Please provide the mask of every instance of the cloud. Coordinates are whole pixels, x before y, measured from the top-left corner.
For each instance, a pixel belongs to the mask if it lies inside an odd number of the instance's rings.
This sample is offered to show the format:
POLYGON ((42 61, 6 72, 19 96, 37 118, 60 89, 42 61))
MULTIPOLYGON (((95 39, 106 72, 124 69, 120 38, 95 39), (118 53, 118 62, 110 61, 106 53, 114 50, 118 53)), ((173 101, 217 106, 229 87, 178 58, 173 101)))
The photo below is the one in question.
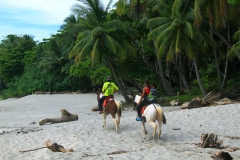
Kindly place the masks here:
MULTIPOLYGON (((49 38, 52 34, 56 34, 60 27, 63 23, 64 19, 71 14, 71 8, 73 4, 80 3, 76 0, 1 0, 0 11, 0 40, 9 34, 15 34, 19 35, 28 34, 34 36, 35 40, 42 41, 43 38, 49 38)), ((104 0, 101 1, 106 5, 110 1, 104 0)))

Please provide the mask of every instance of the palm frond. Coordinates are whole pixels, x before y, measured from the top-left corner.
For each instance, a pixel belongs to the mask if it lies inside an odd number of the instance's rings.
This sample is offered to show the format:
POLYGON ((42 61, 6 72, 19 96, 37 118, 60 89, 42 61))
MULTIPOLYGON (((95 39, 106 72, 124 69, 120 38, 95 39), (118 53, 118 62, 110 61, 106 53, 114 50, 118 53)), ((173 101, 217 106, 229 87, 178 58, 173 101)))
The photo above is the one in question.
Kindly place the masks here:
POLYGON ((96 39, 94 38, 100 37, 104 35, 104 29, 100 27, 96 27, 92 30, 91 35, 91 39, 96 39))
POLYGON ((194 23, 197 28, 199 28, 204 18, 203 15, 205 14, 206 10, 207 6, 206 8, 208 1, 206 0, 195 0, 194 3, 194 23))
POLYGON ((154 18, 149 20, 146 27, 149 28, 155 28, 162 25, 169 23, 173 22, 172 21, 170 18, 164 17, 156 17, 158 18, 154 18))
POLYGON ((148 34, 148 40, 150 40, 154 39, 163 33, 171 24, 172 23, 167 23, 169 24, 165 24, 155 29, 151 32, 148 34))
POLYGON ((234 33, 233 38, 235 41, 239 41, 240 33, 240 28, 238 31, 234 33))
POLYGON ((229 50, 229 55, 231 58, 235 56, 234 55, 238 57, 240 60, 240 41, 236 43, 232 46, 230 52, 229 50))
POLYGON ((186 38, 184 39, 185 43, 185 47, 184 50, 188 58, 191 60, 195 57, 193 56, 196 56, 193 51, 193 47, 194 48, 191 43, 190 43, 188 38, 186 38))
POLYGON ((117 51, 115 45, 115 39, 112 37, 108 35, 106 35, 103 40, 103 44, 105 44, 105 45, 108 49, 109 51, 115 54, 117 53, 117 51))
POLYGON ((99 53, 98 46, 99 48, 99 43, 100 39, 97 39, 94 44, 93 47, 92 51, 91 52, 92 66, 93 64, 93 62, 96 57, 96 55, 100 54, 99 53))
POLYGON ((125 23, 124 23, 121 21, 116 19, 111 21, 107 23, 105 24, 107 25, 105 25, 107 29, 112 28, 116 28, 116 30, 126 33, 127 32, 125 23))
POLYGON ((185 21, 185 24, 183 28, 183 32, 187 35, 188 35, 188 37, 192 39, 193 38, 196 31, 193 25, 191 25, 193 24, 187 21, 185 21))
POLYGON ((138 23, 137 22, 136 28, 140 30, 145 29, 148 21, 147 17, 142 18, 138 23))
POLYGON ((86 59, 87 56, 88 58, 89 53, 95 52, 93 51, 94 45, 95 40, 90 40, 92 41, 88 41, 86 45, 84 46, 79 54, 79 60, 81 61, 86 59))
POLYGON ((175 48, 175 54, 177 54, 183 50, 185 46, 185 41, 182 40, 184 40, 184 36, 185 36, 182 31, 181 29, 178 29, 176 37, 176 40, 175 45, 176 43, 175 48))
POLYGON ((75 61, 78 62, 76 61, 80 61, 80 56, 79 52, 80 54, 83 48, 87 43, 91 39, 90 36, 88 36, 84 38, 75 45, 72 50, 69 54, 69 57, 70 59, 75 57, 75 61))
POLYGON ((163 1, 162 1, 160 2, 158 3, 160 4, 155 5, 152 10, 155 12, 157 12, 160 16, 165 17, 170 17, 172 13, 171 11, 171 7, 168 5, 163 1))
MULTIPOLYGON (((172 59, 174 56, 176 52, 176 41, 174 40, 172 40, 168 50, 167 57, 167 61, 173 60, 172 59)), ((175 36, 173 39, 177 39, 175 36)))
POLYGON ((205 45, 213 47, 216 47, 216 43, 215 42, 209 34, 209 33, 202 29, 200 29, 200 33, 202 36, 204 40, 205 45))

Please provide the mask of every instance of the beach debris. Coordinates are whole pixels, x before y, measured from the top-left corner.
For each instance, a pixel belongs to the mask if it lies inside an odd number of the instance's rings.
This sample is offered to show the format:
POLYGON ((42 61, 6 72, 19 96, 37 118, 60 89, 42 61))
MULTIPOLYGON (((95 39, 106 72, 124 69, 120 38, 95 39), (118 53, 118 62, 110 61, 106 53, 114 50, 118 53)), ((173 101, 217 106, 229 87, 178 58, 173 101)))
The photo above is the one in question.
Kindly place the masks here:
POLYGON ((224 98, 216 102, 213 103, 217 105, 221 105, 230 104, 232 101, 231 100, 227 98, 224 98))
POLYGON ((217 160, 232 160, 233 159, 229 153, 227 152, 221 151, 219 151, 212 156, 211 157, 212 159, 217 160))
POLYGON ((209 92, 207 95, 202 98, 197 97, 193 99, 189 102, 184 102, 186 103, 182 104, 181 109, 188 109, 197 108, 209 106, 209 105, 214 104, 215 101, 218 100, 221 94, 222 93, 215 93, 209 92))
POLYGON ((63 146, 56 143, 53 143, 49 140, 48 139, 45 143, 47 148, 53 151, 54 152, 63 152, 64 153, 69 152, 73 152, 73 149, 65 149, 63 146))
POLYGON ((106 154, 109 155, 120 154, 124 153, 133 152, 133 151, 119 150, 120 151, 116 151, 108 153, 106 154))
POLYGON ((59 118, 46 118, 39 120, 39 125, 42 125, 46 123, 59 123, 73 121, 78 120, 78 116, 77 114, 73 114, 69 113, 66 109, 61 109, 61 114, 63 115, 59 118))
POLYGON ((186 102, 182 104, 180 108, 183 109, 188 109, 188 106, 190 102, 186 102))
POLYGON ((35 151, 41 149, 46 148, 48 147, 42 147, 38 148, 29 150, 20 151, 18 151, 22 153, 26 152, 35 151))
POLYGON ((170 105, 173 106, 178 106, 179 104, 179 99, 175 100, 170 101, 170 105))
POLYGON ((51 141, 49 140, 48 140, 45 142, 46 146, 47 147, 42 147, 34 149, 21 151, 18 151, 22 153, 26 152, 35 151, 40 149, 47 148, 53 151, 54 152, 62 152, 64 153, 69 152, 73 152, 73 149, 65 149, 63 146, 56 143, 49 142, 51 141))
POLYGON ((43 91, 35 91, 35 93, 33 93, 37 95, 40 94, 75 94, 86 93, 86 90, 82 91, 79 90, 75 92, 65 91, 47 91, 49 92, 43 91))
POLYGON ((92 107, 92 111, 99 111, 99 107, 97 106, 93 108, 92 107))
POLYGON ((173 130, 181 130, 181 128, 173 128, 173 130))
POLYGON ((203 133, 201 136, 201 142, 200 146, 203 148, 210 147, 220 148, 220 146, 223 142, 222 140, 218 141, 218 135, 212 134, 214 133, 206 134, 203 133))

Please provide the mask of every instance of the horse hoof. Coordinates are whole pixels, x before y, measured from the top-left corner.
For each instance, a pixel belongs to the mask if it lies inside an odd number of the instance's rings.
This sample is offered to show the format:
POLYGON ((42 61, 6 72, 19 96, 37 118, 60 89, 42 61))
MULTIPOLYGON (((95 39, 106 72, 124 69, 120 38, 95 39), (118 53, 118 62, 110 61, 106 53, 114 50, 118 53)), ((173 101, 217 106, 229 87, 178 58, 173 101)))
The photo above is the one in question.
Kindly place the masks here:
POLYGON ((148 132, 149 131, 145 130, 145 134, 148 134, 148 132))

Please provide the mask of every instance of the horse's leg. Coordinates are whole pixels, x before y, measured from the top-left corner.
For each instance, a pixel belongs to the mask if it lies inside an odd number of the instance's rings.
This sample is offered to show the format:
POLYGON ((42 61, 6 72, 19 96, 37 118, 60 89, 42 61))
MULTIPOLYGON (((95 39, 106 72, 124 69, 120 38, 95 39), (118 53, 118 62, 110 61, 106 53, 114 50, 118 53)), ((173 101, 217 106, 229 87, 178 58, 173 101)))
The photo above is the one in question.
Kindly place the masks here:
POLYGON ((159 128, 158 126, 159 130, 158 135, 158 139, 160 139, 161 131, 162 126, 162 122, 161 118, 158 118, 158 124, 159 128))
POLYGON ((121 117, 120 113, 117 113, 118 121, 118 126, 120 123, 120 117, 121 117))
POLYGON ((154 141, 154 137, 156 133, 157 125, 156 126, 155 122, 151 121, 149 122, 148 122, 153 128, 154 129, 153 134, 153 139, 154 141))
POLYGON ((103 114, 102 113, 104 120, 104 125, 103 126, 105 130, 106 128, 106 115, 104 111, 103 114))
POLYGON ((116 128, 117 133, 118 131, 118 124, 119 124, 117 119, 116 118, 112 118, 114 119, 114 121, 116 128))
POLYGON ((142 121, 142 128, 144 136, 144 140, 146 137, 146 132, 145 123, 146 122, 142 121))

